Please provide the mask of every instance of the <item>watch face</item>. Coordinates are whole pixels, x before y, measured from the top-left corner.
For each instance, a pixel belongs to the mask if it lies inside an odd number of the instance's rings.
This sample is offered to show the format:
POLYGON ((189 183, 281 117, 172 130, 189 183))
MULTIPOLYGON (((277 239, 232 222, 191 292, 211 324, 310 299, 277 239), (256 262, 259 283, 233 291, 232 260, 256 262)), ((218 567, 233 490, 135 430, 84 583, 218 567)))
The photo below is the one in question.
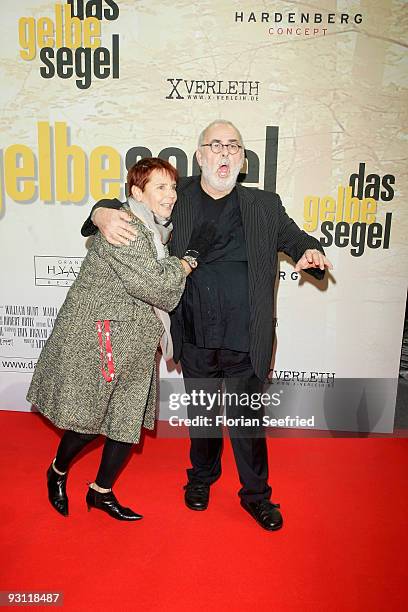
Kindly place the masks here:
POLYGON ((188 255, 184 257, 184 258, 190 266, 193 269, 197 268, 198 263, 196 259, 193 257, 188 255))

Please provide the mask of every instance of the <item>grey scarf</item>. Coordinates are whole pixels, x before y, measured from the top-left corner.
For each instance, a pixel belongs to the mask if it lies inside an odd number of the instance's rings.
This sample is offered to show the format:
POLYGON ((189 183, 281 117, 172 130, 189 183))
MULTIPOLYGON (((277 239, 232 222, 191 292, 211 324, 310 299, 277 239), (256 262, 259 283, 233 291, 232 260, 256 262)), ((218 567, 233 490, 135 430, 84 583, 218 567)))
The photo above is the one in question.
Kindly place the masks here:
MULTIPOLYGON (((158 260, 162 259, 166 257, 166 252, 164 246, 168 241, 173 227, 166 219, 158 217, 142 202, 137 201, 131 196, 127 199, 131 212, 141 220, 148 229, 152 232, 158 260)), ((166 361, 173 357, 173 345, 170 332, 170 318, 168 313, 156 307, 153 307, 156 315, 162 323, 164 327, 164 331, 160 341, 163 356, 166 361)))

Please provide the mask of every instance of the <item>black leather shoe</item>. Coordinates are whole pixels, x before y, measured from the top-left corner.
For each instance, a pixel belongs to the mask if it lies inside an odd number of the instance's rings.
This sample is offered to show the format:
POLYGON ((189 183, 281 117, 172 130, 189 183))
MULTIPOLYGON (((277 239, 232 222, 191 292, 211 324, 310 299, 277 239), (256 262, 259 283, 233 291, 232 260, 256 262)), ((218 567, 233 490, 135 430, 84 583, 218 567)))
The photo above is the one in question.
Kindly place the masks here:
POLYGON ((48 497, 51 504, 57 512, 64 516, 68 516, 68 498, 66 492, 67 472, 63 475, 58 474, 53 468, 53 464, 51 464, 47 471, 47 477, 48 497))
POLYGON ((208 506, 209 498, 210 485, 199 481, 188 482, 184 487, 185 491, 185 503, 188 508, 192 510, 199 511, 206 510, 208 506))
POLYGON ((124 507, 119 503, 112 491, 105 493, 101 493, 90 487, 86 497, 86 501, 89 512, 91 508, 96 508, 105 512, 115 519, 125 521, 134 521, 142 519, 143 516, 134 512, 130 508, 124 507))
POLYGON ((266 499, 253 502, 248 502, 244 500, 241 500, 241 505, 264 529, 272 531, 280 529, 283 524, 283 519, 279 509, 280 508, 279 504, 275 504, 266 499))

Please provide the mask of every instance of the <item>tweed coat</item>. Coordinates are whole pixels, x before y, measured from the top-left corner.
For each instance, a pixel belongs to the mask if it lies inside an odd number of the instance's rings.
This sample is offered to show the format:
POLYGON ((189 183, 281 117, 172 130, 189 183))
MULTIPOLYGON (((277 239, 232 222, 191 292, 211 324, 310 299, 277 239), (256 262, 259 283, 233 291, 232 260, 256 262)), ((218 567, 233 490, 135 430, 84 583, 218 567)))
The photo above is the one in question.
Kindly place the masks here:
POLYGON ((158 261, 151 231, 134 216, 131 221, 138 229, 137 237, 127 246, 116 247, 109 244, 98 232, 83 262, 79 274, 69 291, 56 319, 53 331, 42 351, 26 398, 57 426, 82 433, 103 434, 117 441, 138 442, 142 426, 153 430, 155 418, 156 394, 156 365, 155 354, 164 328, 153 310, 153 305, 167 312, 175 308, 181 297, 185 284, 185 273, 178 258, 166 256, 158 261), (101 374, 101 357, 96 324, 100 320, 109 320, 115 377, 108 383, 101 374))
MULTIPOLYGON (((248 260, 249 299, 250 307, 250 358, 256 374, 262 381, 266 378, 270 367, 275 331, 273 323, 274 309, 274 291, 279 251, 286 252, 296 263, 307 249, 315 249, 325 253, 319 241, 299 228, 293 219, 288 216, 278 194, 237 184, 236 187, 244 231, 248 260)), ((173 235, 169 248, 171 254, 181 257, 186 249, 198 215, 201 203, 200 188, 200 176, 181 178, 177 188, 178 197, 172 213, 173 235)), ((179 361, 182 352, 183 330, 182 309, 180 303, 171 315, 171 331, 174 348, 174 361, 179 361)), ((118 200, 101 200, 93 207, 92 212, 99 206, 118 208, 122 205, 118 200)), ((86 236, 98 231, 92 222, 90 216, 83 225, 82 234, 86 236)), ((306 272, 320 280, 326 274, 322 270, 309 268, 306 272)))

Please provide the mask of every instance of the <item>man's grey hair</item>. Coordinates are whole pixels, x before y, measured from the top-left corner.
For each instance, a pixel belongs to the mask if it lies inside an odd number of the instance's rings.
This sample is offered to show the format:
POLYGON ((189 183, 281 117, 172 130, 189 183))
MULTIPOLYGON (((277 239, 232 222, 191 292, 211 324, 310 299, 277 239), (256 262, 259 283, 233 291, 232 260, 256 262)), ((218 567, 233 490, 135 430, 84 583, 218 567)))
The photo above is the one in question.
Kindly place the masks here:
POLYGON ((205 138, 207 130, 208 130, 214 126, 219 125, 227 125, 233 128, 237 132, 240 143, 244 148, 244 143, 240 132, 236 126, 230 121, 221 119, 219 119, 212 122, 203 129, 199 136, 198 143, 198 148, 205 143, 205 138))

